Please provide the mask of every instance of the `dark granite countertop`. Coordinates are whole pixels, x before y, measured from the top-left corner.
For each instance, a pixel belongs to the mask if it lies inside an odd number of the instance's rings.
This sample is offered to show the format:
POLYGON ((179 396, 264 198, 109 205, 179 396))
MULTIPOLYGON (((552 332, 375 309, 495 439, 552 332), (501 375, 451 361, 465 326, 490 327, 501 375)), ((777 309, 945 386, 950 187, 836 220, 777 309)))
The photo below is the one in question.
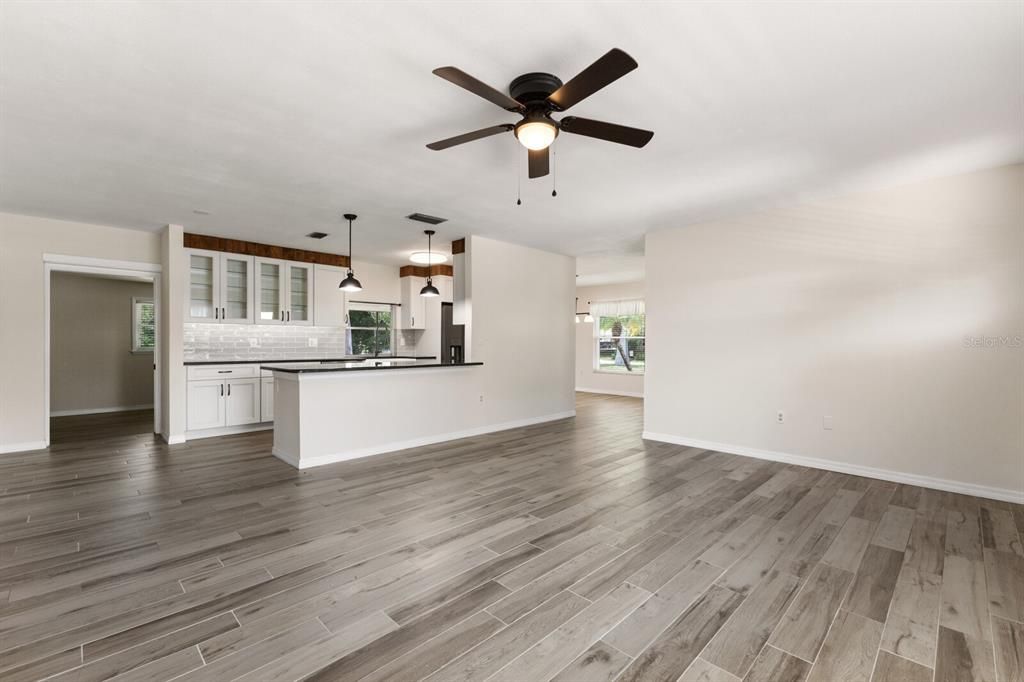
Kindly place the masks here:
POLYGON ((372 360, 364 362, 343 362, 314 365, 303 363, 273 363, 261 365, 261 369, 299 374, 310 373, 387 370, 392 369, 445 368, 456 368, 482 365, 482 362, 468 362, 456 364, 445 364, 427 361, 389 363, 383 359, 372 360))
MULTIPOLYGON (((211 365, 253 364, 276 363, 311 363, 354 362, 367 359, 366 356, 343 356, 335 358, 309 358, 287 359, 273 358, 250 360, 194 360, 184 361, 184 366, 211 365)), ((382 357, 376 359, 404 359, 425 360, 437 360, 436 356, 424 356, 398 355, 382 357)))

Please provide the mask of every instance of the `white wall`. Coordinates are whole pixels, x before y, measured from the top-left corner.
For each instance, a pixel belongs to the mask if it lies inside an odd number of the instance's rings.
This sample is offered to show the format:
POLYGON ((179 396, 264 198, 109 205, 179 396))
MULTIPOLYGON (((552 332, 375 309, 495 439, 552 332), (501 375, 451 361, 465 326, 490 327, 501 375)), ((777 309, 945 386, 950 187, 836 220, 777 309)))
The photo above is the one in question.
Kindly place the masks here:
POLYGON ((103 411, 149 406, 153 405, 153 353, 131 353, 132 298, 153 298, 153 284, 60 272, 55 272, 51 279, 51 344, 50 403, 51 413, 103 411))
POLYGON ((474 236, 467 239, 467 246, 471 313, 466 328, 468 346, 466 359, 485 363, 479 375, 484 399, 483 423, 501 423, 548 416, 573 414, 575 410, 573 375, 575 326, 572 320, 574 297, 574 258, 474 236))
POLYGON ((40 447, 45 440, 44 303, 45 288, 43 254, 48 253, 141 262, 151 264, 160 264, 160 241, 157 233, 139 231, 0 213, 0 452, 40 447))
MULTIPOLYGON (((635 373, 620 373, 598 372, 594 370, 594 323, 582 321, 582 316, 576 328, 575 355, 575 385, 577 390, 591 392, 642 397, 644 393, 644 375, 635 373)), ((635 281, 598 286, 577 287, 575 295, 579 298, 578 311, 583 313, 589 309, 588 302, 595 302, 644 298, 644 281, 635 281)))
POLYGON ((869 473, 893 478, 926 477, 922 483, 1009 498, 1024 491, 1024 350, 1019 343, 985 348, 968 347, 967 338, 1024 336, 1024 166, 1018 165, 743 216, 736 219, 651 233, 646 240, 648 351, 645 429, 651 437, 749 454, 816 458, 823 468, 867 467, 869 473), (834 430, 823 430, 824 415, 833 416, 834 430), (784 424, 775 424, 777 409, 785 412, 784 424))

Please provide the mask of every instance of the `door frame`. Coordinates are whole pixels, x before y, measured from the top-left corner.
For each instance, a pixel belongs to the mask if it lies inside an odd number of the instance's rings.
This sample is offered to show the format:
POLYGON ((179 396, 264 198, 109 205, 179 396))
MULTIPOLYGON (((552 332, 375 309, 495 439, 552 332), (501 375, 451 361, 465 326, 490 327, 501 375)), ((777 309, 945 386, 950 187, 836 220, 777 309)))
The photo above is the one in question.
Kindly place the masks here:
POLYGON ((44 253, 44 416, 45 448, 50 446, 51 304, 52 272, 69 272, 131 279, 151 283, 155 315, 156 338, 153 353, 153 410, 154 414, 153 433, 160 434, 162 430, 162 351, 163 314, 161 301, 162 293, 162 266, 158 264, 44 253))

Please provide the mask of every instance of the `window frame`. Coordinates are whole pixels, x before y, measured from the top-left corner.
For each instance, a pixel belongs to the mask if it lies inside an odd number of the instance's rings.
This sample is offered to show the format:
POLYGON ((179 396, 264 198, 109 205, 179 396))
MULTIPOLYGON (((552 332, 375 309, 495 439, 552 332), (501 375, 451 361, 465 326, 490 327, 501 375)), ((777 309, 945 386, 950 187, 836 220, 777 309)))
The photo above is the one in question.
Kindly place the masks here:
POLYGON ((387 312, 391 318, 387 333, 388 347, 384 352, 389 355, 394 355, 397 342, 397 330, 395 325, 396 311, 397 306, 393 304, 370 304, 350 303, 346 312, 345 328, 346 332, 346 354, 356 357, 378 357, 373 353, 354 353, 352 333, 353 330, 368 331, 374 331, 374 341, 373 345, 377 354, 377 339, 383 330, 379 325, 373 327, 355 326, 351 324, 352 311, 376 314, 387 312), (387 306, 390 310, 384 311, 382 306, 387 306))
POLYGON ((152 297, 133 296, 131 299, 131 326, 130 330, 131 338, 131 348, 130 352, 133 354, 151 354, 155 351, 157 340, 156 336, 157 332, 156 327, 156 308, 155 303, 152 297), (143 347, 139 345, 139 304, 152 306, 153 314, 153 346, 149 347, 143 347))
MULTIPOLYGON (((602 336, 600 332, 601 317, 626 317, 630 315, 606 315, 594 314, 593 320, 592 369, 594 373, 606 374, 616 376, 644 376, 646 372, 646 359, 641 367, 630 370, 624 369, 605 369, 600 365, 601 341, 610 341, 614 338, 610 336, 602 336)), ((641 313, 633 313, 633 317, 638 315, 643 317, 643 328, 645 332, 643 336, 624 336, 619 338, 623 340, 640 339, 644 341, 644 350, 646 350, 646 312, 641 313)))

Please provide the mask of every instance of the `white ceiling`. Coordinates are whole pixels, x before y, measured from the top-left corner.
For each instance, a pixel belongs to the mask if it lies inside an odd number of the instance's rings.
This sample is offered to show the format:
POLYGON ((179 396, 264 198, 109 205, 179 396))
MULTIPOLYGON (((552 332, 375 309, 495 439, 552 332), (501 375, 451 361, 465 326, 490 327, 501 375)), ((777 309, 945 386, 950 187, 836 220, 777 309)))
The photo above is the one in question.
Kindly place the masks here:
POLYGON ((644 232, 803 197, 1024 160, 1024 4, 1018 2, 784 3, 251 3, 206 1, 189 3, 3 2, 0 10, 0 210, 146 229, 179 222, 192 231, 345 253, 341 212, 357 212, 355 258, 396 263, 424 245, 420 225, 402 218, 413 210, 448 217, 435 243, 474 233, 576 255, 589 284, 635 271, 644 232), (567 134, 555 142, 558 198, 551 198, 552 179, 522 180, 523 206, 516 206, 516 183, 526 153, 508 134, 440 152, 428 151, 424 143, 516 118, 429 73, 437 66, 455 65, 502 90, 513 77, 531 70, 551 71, 566 80, 613 46, 627 50, 641 67, 573 109, 571 113, 655 130, 653 141, 643 151, 567 134), (314 229, 332 233, 320 243, 302 236, 314 229))

